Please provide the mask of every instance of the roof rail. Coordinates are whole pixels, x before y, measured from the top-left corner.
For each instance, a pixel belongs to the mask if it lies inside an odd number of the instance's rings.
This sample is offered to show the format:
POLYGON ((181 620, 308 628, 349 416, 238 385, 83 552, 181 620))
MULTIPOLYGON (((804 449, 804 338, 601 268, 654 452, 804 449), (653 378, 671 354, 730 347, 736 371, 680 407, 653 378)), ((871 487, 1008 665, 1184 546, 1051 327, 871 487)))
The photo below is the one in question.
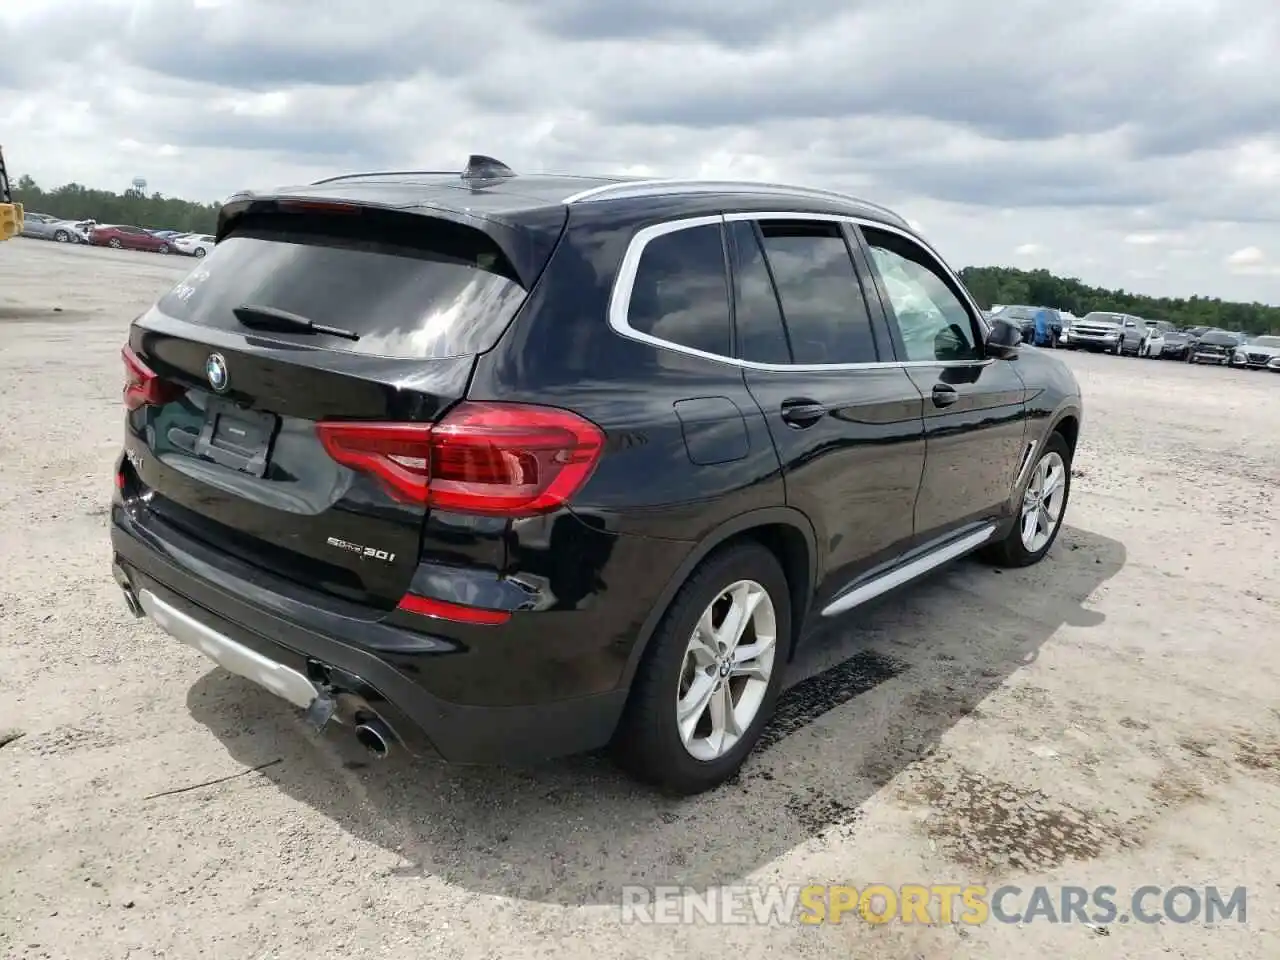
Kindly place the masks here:
POLYGON ((905 218, 888 208, 841 192, 763 181, 734 180, 656 179, 623 181, 599 186, 569 196, 562 202, 570 204, 599 200, 646 196, 655 193, 772 193, 791 196, 808 196, 816 198, 842 200, 877 210, 898 223, 906 224, 905 218))
POLYGON ((397 170, 393 171, 373 171, 349 173, 334 176, 315 181, 310 185, 318 185, 363 177, 405 176, 410 175, 458 176, 459 170, 397 170))

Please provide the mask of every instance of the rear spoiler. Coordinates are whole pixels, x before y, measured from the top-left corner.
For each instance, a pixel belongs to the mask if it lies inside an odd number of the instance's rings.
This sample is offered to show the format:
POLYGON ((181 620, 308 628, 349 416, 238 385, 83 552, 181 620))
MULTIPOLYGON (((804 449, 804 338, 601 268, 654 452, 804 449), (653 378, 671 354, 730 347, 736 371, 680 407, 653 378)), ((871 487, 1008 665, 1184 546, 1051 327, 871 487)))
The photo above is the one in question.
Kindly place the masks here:
POLYGON ((364 212, 379 216, 435 219, 476 230, 491 240, 506 257, 522 286, 530 290, 550 257, 563 227, 563 219, 551 230, 534 230, 524 225, 471 212, 423 202, 410 205, 392 205, 350 198, 308 188, 295 191, 267 194, 245 191, 229 197, 218 210, 215 242, 221 242, 246 216, 273 213, 324 213, 329 210, 336 215, 358 215, 364 212))

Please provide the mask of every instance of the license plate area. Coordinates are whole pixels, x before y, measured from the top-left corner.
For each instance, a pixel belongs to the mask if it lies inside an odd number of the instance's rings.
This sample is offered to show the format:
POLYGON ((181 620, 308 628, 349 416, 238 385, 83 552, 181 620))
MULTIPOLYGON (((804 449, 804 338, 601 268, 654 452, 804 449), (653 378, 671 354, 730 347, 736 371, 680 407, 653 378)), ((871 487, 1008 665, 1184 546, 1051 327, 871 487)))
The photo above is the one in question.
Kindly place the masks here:
POLYGON ((249 410, 217 398, 210 398, 206 406, 205 420, 194 450, 197 455, 239 472, 260 478, 266 475, 272 444, 279 427, 279 418, 273 414, 249 410))

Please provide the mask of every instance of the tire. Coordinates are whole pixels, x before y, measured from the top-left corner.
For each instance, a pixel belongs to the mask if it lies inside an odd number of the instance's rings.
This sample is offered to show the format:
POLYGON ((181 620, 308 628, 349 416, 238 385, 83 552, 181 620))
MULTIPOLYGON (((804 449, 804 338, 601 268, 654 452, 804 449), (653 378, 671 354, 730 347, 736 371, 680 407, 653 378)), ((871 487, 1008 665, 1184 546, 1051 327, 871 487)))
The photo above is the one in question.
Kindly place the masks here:
POLYGON ((111 238, 108 242, 109 246, 115 249, 121 249, 122 245, 121 241, 117 238, 111 238))
MULTIPOLYGON (((775 707, 791 643, 791 609, 789 588, 783 569, 774 555, 760 544, 748 541, 729 546, 708 556, 683 585, 657 627, 634 678, 628 702, 611 747, 615 762, 637 779, 678 795, 692 795, 717 787, 735 775, 758 740, 775 707), (775 638, 768 679, 743 680, 738 709, 748 706, 746 682, 763 683, 763 687, 752 688, 752 702, 758 705, 736 741, 718 756, 700 758, 693 753, 704 742, 695 735, 687 747, 677 722, 677 703, 687 682, 718 679, 714 664, 694 671, 691 658, 691 641, 704 613, 714 609, 731 586, 749 583, 762 588, 772 606, 775 638)), ((694 733, 710 724, 713 712, 710 701, 704 710, 696 711, 694 733)), ((763 600, 756 610, 766 610, 763 600)))
POLYGON ((979 555, 989 562, 1002 567, 1026 567, 1039 562, 1048 552, 1056 540, 1069 504, 1071 481, 1071 452, 1065 439, 1060 433, 1054 432, 1047 439, 1037 455, 1037 459, 1017 495, 1018 507, 1013 528, 1003 541, 986 546, 979 555), (1043 543, 1033 542, 1029 544, 1024 540, 1023 531, 1024 526, 1023 515, 1028 496, 1043 464, 1055 457, 1060 461, 1062 470, 1061 502, 1043 543))
POLYGON ((59 230, 55 232, 54 238, 55 242, 64 243, 68 242, 70 238, 66 230, 59 230))
POLYGON ((198 258, 203 258, 206 254, 205 248, 197 246, 194 250, 194 256, 198 258))
POLYGON ((162 255, 168 255, 170 252, 170 247, 166 244, 162 244, 159 248, 157 252, 162 255))

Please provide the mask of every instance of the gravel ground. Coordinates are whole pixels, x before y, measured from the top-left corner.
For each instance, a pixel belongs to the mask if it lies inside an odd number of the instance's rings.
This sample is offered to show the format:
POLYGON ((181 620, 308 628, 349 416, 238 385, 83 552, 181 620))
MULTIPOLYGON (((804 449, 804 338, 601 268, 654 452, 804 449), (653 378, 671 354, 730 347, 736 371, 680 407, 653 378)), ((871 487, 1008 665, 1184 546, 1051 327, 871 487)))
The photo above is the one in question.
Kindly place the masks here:
POLYGON ((131 318, 191 266, 189 260, 15 240, 0 247, 0 742, 0 955, 19 957, 445 957, 870 956, 902 958, 1280 957, 1280 669, 1280 539, 1276 495, 1280 472, 1280 376, 1069 353, 1088 402, 1067 525, 1050 557, 1035 569, 1003 573, 968 561, 837 626, 803 661, 775 726, 736 784, 688 802, 658 798, 631 785, 594 757, 528 770, 463 769, 393 758, 374 767, 344 736, 311 734, 290 708, 128 616, 108 572, 107 506, 121 429, 119 349, 131 318), (1248 887, 1247 924, 870 924, 851 916, 839 925, 623 925, 619 908, 623 884, 745 885, 749 883, 1113 885, 1120 901, 1140 885, 1248 887))

